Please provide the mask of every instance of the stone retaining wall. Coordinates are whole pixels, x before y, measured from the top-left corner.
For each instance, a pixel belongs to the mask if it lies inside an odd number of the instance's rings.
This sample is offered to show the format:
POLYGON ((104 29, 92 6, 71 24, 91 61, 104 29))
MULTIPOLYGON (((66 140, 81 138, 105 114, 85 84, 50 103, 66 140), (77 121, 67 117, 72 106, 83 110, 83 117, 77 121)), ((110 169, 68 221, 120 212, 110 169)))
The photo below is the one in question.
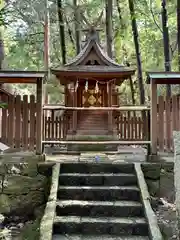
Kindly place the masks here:
POLYGON ((142 164, 142 168, 146 182, 147 183, 150 195, 156 197, 162 197, 166 198, 169 202, 174 202, 175 197, 174 186, 174 164, 172 163, 161 163, 155 164, 157 163, 153 163, 149 164, 142 164))
MULTIPOLYGON (((5 155, 1 155, 0 158, 0 215, 5 217, 5 220, 3 224, 7 225, 12 222, 21 222, 23 227, 23 221, 25 222, 30 220, 34 220, 42 217, 44 210, 45 204, 47 200, 49 193, 50 178, 45 175, 48 169, 39 169, 38 162, 42 160, 40 156, 30 155, 22 156, 14 154, 9 154, 5 155)), ((2 224, 0 224, 0 234, 1 230, 2 224)))

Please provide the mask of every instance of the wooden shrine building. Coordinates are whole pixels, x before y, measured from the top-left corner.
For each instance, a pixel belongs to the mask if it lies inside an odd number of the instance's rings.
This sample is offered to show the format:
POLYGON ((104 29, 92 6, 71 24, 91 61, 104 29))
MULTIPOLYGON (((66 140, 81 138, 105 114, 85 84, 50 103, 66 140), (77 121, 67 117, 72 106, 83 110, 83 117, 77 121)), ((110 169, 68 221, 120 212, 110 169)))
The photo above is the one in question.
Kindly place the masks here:
POLYGON ((52 69, 52 73, 59 79, 60 84, 64 85, 65 89, 65 107, 71 107, 72 110, 66 110, 66 113, 69 117, 69 126, 67 132, 68 139, 75 139, 79 136, 83 139, 83 136, 108 136, 108 138, 112 136, 111 140, 116 139, 118 135, 116 131, 117 127, 114 120, 114 111, 109 110, 112 107, 118 107, 119 103, 117 94, 116 87, 122 84, 123 81, 130 78, 135 72, 135 70, 124 66, 117 63, 107 56, 100 45, 98 35, 96 30, 93 27, 89 32, 86 43, 81 51, 72 61, 60 68, 56 69, 52 69))

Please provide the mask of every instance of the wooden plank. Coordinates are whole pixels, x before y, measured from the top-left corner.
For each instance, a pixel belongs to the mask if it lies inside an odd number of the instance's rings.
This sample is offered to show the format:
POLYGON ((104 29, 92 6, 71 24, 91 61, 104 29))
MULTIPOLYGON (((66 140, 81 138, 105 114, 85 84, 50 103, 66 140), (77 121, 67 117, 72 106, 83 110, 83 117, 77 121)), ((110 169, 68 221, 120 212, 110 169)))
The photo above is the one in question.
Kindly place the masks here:
POLYGON ((47 137, 49 141, 51 138, 51 117, 48 117, 47 124, 47 137))
POLYGON ((138 117, 138 139, 141 140, 142 138, 142 122, 141 117, 138 117))
POLYGON ((165 106, 165 119, 166 135, 166 150, 169 152, 171 152, 171 128, 172 124, 171 117, 170 100, 172 100, 168 97, 166 97, 165 106))
POLYGON ((55 140, 54 131, 54 112, 52 109, 51 114, 51 139, 54 140, 55 140))
MULTIPOLYGON (((111 133, 113 129, 112 115, 112 111, 109 111, 108 114, 108 131, 111 133)), ((108 107, 111 108, 112 104, 112 83, 108 84, 109 88, 108 95, 108 107)))
POLYGON ((159 111, 158 126, 158 133, 159 151, 162 151, 163 153, 164 149, 164 98, 163 96, 159 96, 158 98, 159 106, 159 111))
POLYGON ((63 125, 62 120, 63 116, 59 116, 59 120, 58 118, 59 124, 59 139, 62 139, 63 135, 62 132, 63 125))
POLYGON ((58 124, 59 126, 58 121, 58 117, 56 115, 55 124, 55 139, 58 140, 58 124))
MULTIPOLYGON (((30 111, 30 136, 29 147, 31 151, 34 151, 35 141, 35 114, 36 110, 35 97, 36 96, 32 95, 30 97, 30 109, 29 107, 30 111)), ((45 130, 45 127, 44 128, 45 130)))
POLYGON ((144 145, 149 144, 152 142, 150 141, 98 141, 100 142, 96 141, 42 141, 43 144, 69 144, 73 145, 74 144, 85 145, 89 145, 96 144, 98 145, 105 144, 103 145, 112 144, 129 145, 144 145))
POLYGON ((151 148, 152 154, 157 155, 157 85, 155 83, 151 82, 151 148))
POLYGON ((14 96, 9 96, 8 109, 8 143, 9 147, 14 148, 14 96))
MULTIPOLYGON (((173 95, 172 98, 172 131, 177 131, 178 130, 177 127, 177 118, 178 114, 177 103, 177 96, 173 95)), ((173 138, 172 136, 171 139, 173 138)))
MULTIPOLYGON (((2 142, 6 144, 7 142, 7 136, 8 116, 7 117, 8 112, 8 108, 6 108, 4 109, 3 107, 2 112, 2 120, 1 125, 2 123, 1 127, 2 131, 1 129, 2 137, 1 135, 2 141, 2 142)), ((8 99, 4 96, 2 99, 3 102, 7 102, 6 100, 8 99)))
POLYGON ((21 145, 21 131, 22 133, 21 124, 21 96, 19 95, 16 96, 15 105, 15 148, 20 149, 21 145))
POLYGON ((44 122, 45 127, 43 128, 45 128, 44 131, 45 131, 44 134, 44 140, 48 140, 48 117, 46 116, 45 115, 44 122))
POLYGON ((131 140, 134 140, 134 118, 135 117, 131 116, 131 121, 130 119, 131 123, 131 140))
POLYGON ((23 132, 22 145, 24 150, 28 150, 28 129, 29 131, 28 126, 29 113, 28 104, 28 97, 29 96, 25 95, 23 97, 23 115, 22 120, 23 128, 23 132))
POLYGON ((36 112, 36 154, 42 154, 42 123, 43 119, 41 118, 43 118, 42 111, 42 79, 38 78, 40 79, 37 79, 37 87, 36 91, 37 89, 36 97, 37 95, 36 112))
POLYGON ((58 106, 60 105, 54 106, 46 106, 46 104, 43 108, 43 110, 72 110, 76 111, 74 110, 87 110, 91 111, 96 110, 94 111, 98 110, 102 111, 106 110, 109 111, 113 110, 120 111, 137 111, 150 110, 150 107, 146 106, 129 106, 113 107, 89 107, 91 108, 87 107, 74 107, 58 106))
POLYGON ((135 126, 134 131, 134 135, 136 141, 138 138, 138 125, 137 116, 132 117, 134 118, 134 124, 135 126))
POLYGON ((127 121, 126 117, 127 116, 123 117, 123 124, 124 122, 123 127, 123 139, 127 140, 126 139, 126 134, 127 136, 126 132, 127 128, 126 125, 127 127, 127 121))
POLYGON ((120 132, 120 139, 123 139, 123 118, 122 113, 119 117, 119 121, 120 127, 119 126, 120 132))
POLYGON ((131 124, 130 113, 128 110, 127 115, 127 137, 129 141, 131 137, 130 133, 131 129, 131 124))

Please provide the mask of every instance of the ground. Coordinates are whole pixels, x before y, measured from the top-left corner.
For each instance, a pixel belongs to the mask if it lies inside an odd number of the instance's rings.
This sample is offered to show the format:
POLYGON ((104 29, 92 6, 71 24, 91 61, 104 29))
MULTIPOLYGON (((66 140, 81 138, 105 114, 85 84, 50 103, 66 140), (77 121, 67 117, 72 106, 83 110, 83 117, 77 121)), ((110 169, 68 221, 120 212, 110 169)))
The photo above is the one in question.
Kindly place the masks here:
POLYGON ((158 206, 158 210, 157 208, 156 213, 158 220, 159 225, 161 229, 162 234, 163 232, 164 238, 166 240, 179 240, 177 228, 177 224, 176 211, 172 208, 168 207, 170 208, 160 205, 162 206, 158 206))

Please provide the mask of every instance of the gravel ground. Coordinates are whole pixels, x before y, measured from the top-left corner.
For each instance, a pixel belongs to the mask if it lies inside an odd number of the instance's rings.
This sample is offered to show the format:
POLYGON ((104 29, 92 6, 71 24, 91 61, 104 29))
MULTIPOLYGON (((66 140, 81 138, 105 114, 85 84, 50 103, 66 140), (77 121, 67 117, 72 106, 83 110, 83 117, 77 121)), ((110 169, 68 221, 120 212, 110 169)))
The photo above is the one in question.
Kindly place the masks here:
POLYGON ((159 225, 164 238, 164 240, 179 240, 178 233, 177 224, 176 211, 174 205, 170 206, 163 205, 159 205, 156 211, 156 213, 159 225))

